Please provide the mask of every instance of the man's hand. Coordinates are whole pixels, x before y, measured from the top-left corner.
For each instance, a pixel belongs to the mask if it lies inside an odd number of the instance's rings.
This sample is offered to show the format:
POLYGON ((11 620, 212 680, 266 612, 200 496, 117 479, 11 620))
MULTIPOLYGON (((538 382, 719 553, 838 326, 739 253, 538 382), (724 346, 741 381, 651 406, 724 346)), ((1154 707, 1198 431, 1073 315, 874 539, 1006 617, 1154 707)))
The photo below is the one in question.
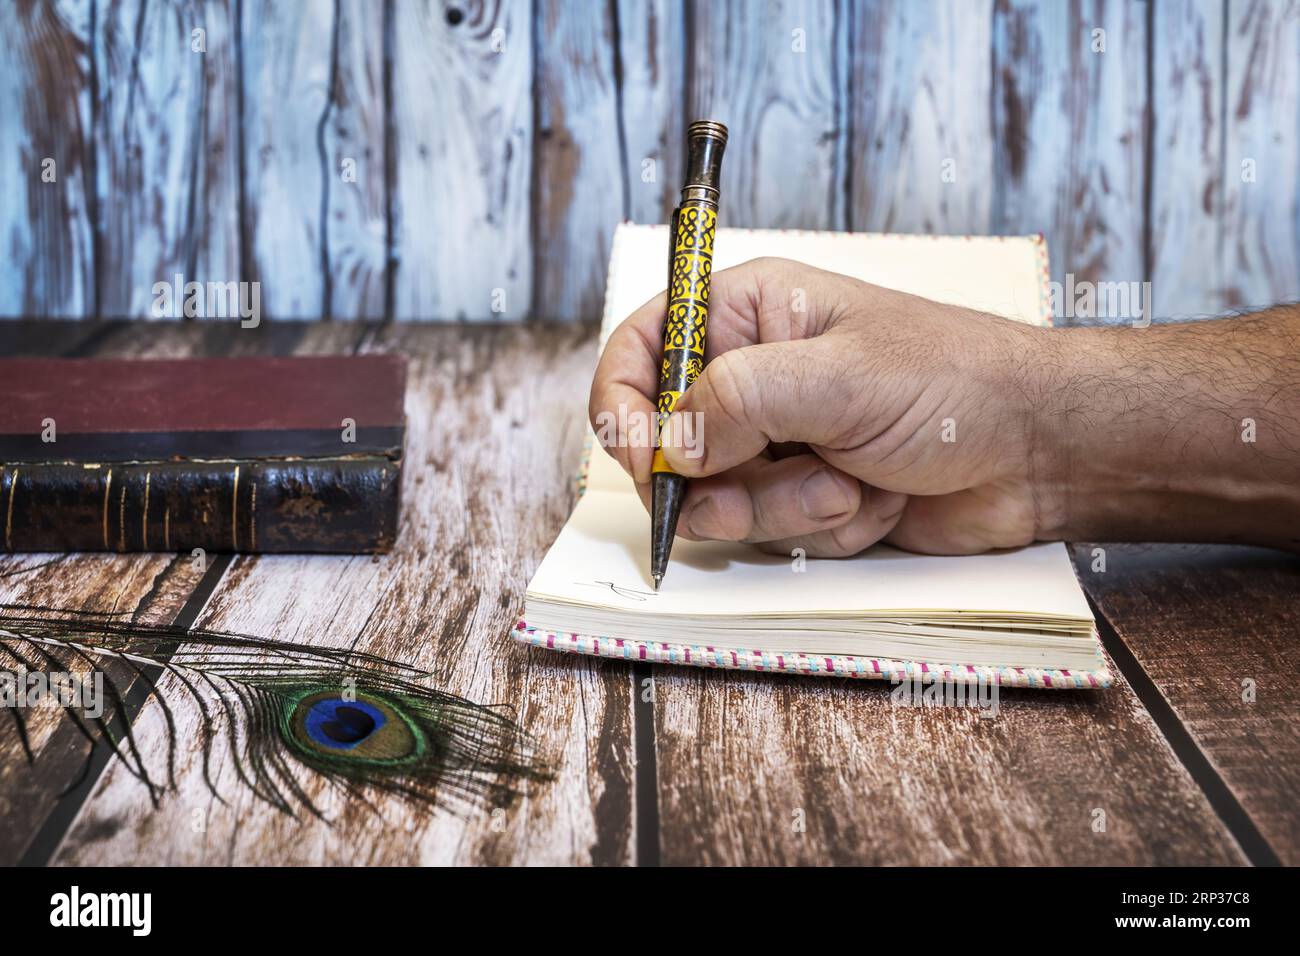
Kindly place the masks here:
MULTIPOLYGON (((666 439, 664 453, 674 469, 692 480, 677 532, 686 537, 746 541, 785 555, 800 546, 813 556, 849 556, 880 540, 914 551, 956 554, 1061 539, 1251 541, 1296 548, 1300 540, 1300 316, 1286 307, 1242 319, 1148 328, 1042 329, 900 293, 786 260, 760 259, 713 275, 705 368, 666 425, 666 435, 680 434, 681 415, 699 415, 703 454, 666 439)), ((635 311, 612 335, 595 374, 589 409, 592 416, 654 419, 666 298, 662 294, 635 311)), ((619 435, 607 449, 633 477, 648 507, 652 448, 619 435)))
MULTIPOLYGON (((936 553, 966 553, 1030 543, 1038 528, 1029 454, 1030 370, 1040 330, 860 282, 786 260, 760 259, 717 273, 712 281, 706 369, 679 402, 676 415, 695 414, 702 425, 702 455, 691 457, 685 448, 666 443, 665 456, 677 472, 693 478, 677 532, 685 537, 749 541, 783 554, 798 546, 817 556, 849 556, 882 539, 908 549, 936 553)), ((665 303, 662 294, 638 310, 613 333, 597 370, 589 407, 594 420, 601 411, 654 414, 665 303)), ((652 448, 623 446, 609 449, 634 478, 648 503, 652 448)))

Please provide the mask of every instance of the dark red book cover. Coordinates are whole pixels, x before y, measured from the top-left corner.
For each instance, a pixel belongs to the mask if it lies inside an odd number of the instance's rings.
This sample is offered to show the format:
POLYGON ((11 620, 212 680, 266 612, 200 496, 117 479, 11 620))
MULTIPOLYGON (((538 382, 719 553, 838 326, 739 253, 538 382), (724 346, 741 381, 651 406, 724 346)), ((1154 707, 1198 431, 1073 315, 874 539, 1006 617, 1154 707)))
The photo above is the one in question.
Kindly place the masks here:
POLYGON ((396 535, 404 436, 405 357, 379 356, 266 357, 160 360, 0 359, 0 513, 4 551, 143 550, 283 552, 288 551, 363 552, 389 550, 396 535))

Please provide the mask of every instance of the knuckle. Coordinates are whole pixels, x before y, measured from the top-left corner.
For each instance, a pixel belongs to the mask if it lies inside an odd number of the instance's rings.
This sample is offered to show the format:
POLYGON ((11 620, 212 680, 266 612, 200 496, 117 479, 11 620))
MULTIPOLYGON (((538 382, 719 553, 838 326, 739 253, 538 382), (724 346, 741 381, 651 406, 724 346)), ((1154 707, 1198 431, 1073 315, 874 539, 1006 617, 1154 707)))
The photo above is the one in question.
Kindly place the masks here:
POLYGON ((749 520, 749 524, 745 539, 750 542, 775 541, 798 534, 804 530, 797 518, 790 514, 787 508, 774 504, 771 500, 761 501, 755 496, 749 520))
POLYGON ((783 269, 788 264, 788 260, 771 255, 758 257, 750 261, 751 266, 757 270, 764 272, 770 272, 777 269, 783 269))
POLYGON ((749 420, 749 392, 752 388, 753 376, 749 361, 742 351, 733 351, 720 356, 709 365, 701 381, 713 406, 734 423, 739 424, 749 420))
POLYGON ((829 556, 838 557, 847 557, 856 554, 869 544, 870 540, 861 521, 852 520, 826 532, 829 556))

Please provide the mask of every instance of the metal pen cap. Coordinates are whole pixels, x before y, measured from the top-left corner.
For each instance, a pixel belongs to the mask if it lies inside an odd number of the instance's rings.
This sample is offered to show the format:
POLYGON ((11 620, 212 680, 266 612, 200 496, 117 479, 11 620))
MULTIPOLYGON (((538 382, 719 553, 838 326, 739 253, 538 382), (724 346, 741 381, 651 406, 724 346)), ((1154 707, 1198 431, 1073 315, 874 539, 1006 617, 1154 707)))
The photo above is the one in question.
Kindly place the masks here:
POLYGON ((706 202, 716 207, 719 195, 722 157, 728 140, 728 132, 725 125, 712 121, 695 121, 688 128, 685 182, 681 193, 682 203, 694 200, 706 202))

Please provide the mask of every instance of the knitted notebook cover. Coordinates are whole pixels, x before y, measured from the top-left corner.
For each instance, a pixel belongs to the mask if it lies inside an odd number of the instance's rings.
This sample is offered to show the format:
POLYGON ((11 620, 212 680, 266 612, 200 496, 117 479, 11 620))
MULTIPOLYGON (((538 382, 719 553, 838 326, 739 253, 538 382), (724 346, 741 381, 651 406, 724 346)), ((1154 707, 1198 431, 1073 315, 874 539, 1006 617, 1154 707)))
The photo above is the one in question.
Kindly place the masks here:
MULTIPOLYGON (((1052 324, 1046 242, 1043 237, 946 237, 733 229, 720 229, 716 241, 715 271, 761 256, 776 255, 843 272, 885 286, 1043 326, 1052 324), (887 275, 872 268, 887 247, 890 251, 887 275), (1011 272, 1014 282, 990 283, 983 277, 1011 272), (945 284, 934 281, 935 271, 945 272, 945 284), (960 263, 957 269, 940 268, 940 264, 960 263)), ((567 653, 713 668, 931 683, 936 681, 1021 687, 1062 688, 1107 688, 1112 681, 1094 626, 1095 667, 1086 671, 973 665, 957 662, 911 661, 852 656, 761 651, 735 646, 712 646, 685 639, 673 642, 630 640, 613 635, 595 635, 539 629, 521 619, 512 636, 520 643, 567 653)), ((600 340, 601 349, 611 332, 632 310, 662 290, 662 270, 645 268, 645 262, 666 262, 668 227, 623 224, 614 235, 600 340)), ((595 439, 589 428, 577 478, 578 494, 584 493, 595 439)))

